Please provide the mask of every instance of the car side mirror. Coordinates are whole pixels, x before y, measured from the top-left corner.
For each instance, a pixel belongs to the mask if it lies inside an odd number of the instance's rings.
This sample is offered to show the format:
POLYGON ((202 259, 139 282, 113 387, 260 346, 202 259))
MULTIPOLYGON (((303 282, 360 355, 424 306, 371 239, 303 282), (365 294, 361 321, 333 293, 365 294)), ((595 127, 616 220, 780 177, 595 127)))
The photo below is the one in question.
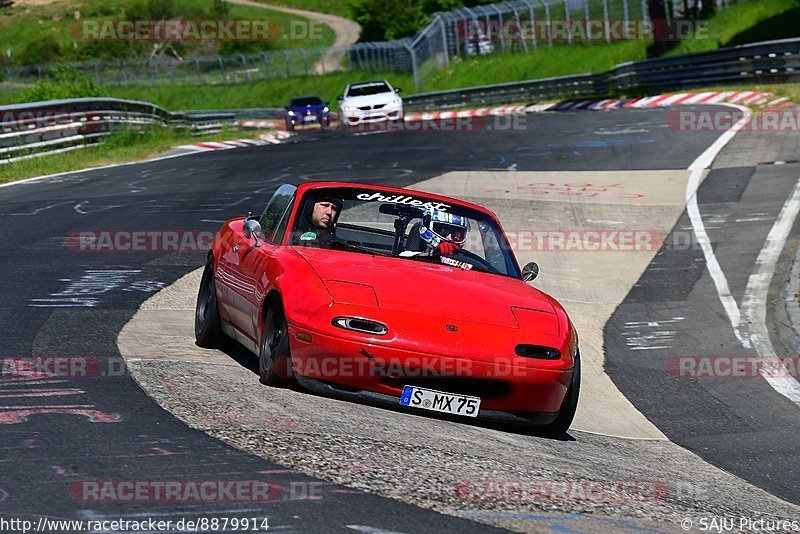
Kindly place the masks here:
POLYGON ((398 93, 399 93, 403 90, 400 88, 395 88, 395 92, 398 93))
POLYGON ((529 282, 533 280, 538 276, 539 272, 539 265, 535 262, 530 262, 523 267, 522 272, 523 278, 525 282, 529 282))
POLYGON ((284 106, 284 110, 286 110, 286 111, 290 110, 290 106, 286 105, 288 106, 284 106))
POLYGON ((325 101, 324 103, 323 101, 323 106, 328 106, 330 102, 329 101, 325 101))
POLYGON ((342 95, 338 95, 336 99, 340 101, 344 99, 344 96, 342 95))
POLYGON ((259 236, 262 230, 260 224, 257 220, 251 219, 246 219, 243 225, 243 233, 245 238, 249 240, 254 238, 256 242, 255 246, 261 246, 259 240, 259 236))

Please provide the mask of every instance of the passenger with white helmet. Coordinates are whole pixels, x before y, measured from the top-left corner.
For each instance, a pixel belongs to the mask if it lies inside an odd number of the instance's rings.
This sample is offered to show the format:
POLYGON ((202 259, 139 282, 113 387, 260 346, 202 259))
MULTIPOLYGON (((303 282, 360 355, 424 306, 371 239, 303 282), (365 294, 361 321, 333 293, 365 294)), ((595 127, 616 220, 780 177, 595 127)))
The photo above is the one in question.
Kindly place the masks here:
POLYGON ((441 210, 433 209, 426 209, 423 213, 422 221, 415 224, 411 229, 405 245, 405 251, 400 254, 401 256, 428 255, 433 255, 437 253, 441 255, 451 255, 464 246, 469 228, 469 222, 466 217, 441 210))

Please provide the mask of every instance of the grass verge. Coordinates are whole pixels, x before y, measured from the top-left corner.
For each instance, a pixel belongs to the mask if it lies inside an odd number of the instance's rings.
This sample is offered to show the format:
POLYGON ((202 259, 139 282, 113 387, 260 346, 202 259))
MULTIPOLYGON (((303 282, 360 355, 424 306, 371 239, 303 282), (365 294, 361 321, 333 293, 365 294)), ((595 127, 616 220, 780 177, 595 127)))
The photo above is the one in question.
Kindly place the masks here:
MULTIPOLYGON (((617 64, 643 58, 650 43, 646 41, 619 41, 612 43, 557 45, 551 48, 540 45, 537 51, 528 53, 508 53, 464 59, 455 57, 447 68, 435 70, 421 69, 424 74, 420 92, 443 90, 497 83, 536 79, 574 74, 605 71, 617 64)), ((410 74, 349 72, 315 76, 306 76, 227 85, 188 85, 125 87, 104 87, 103 91, 106 96, 150 101, 171 110, 188 109, 215 109, 261 107, 282 107, 290 98, 304 94, 316 94, 333 103, 346 84, 354 81, 386 78, 394 85, 405 89, 404 94, 413 93, 413 80, 410 74)), ((709 34, 679 43, 671 54, 692 52, 751 39, 757 41, 786 35, 781 28, 795 35, 800 35, 800 26, 790 20, 800 4, 800 0, 742 0, 726 10, 719 11, 709 22, 709 34)), ((22 102, 25 92, 18 90, 0 92, 0 104, 22 102)), ((783 95, 779 86, 772 92, 783 95)), ((787 96, 792 97, 794 89, 789 88, 787 96)))
MULTIPOLYGON (((342 93, 348 83, 360 80, 387 79, 393 86, 402 88, 406 91, 413 91, 413 81, 412 76, 394 73, 334 73, 320 76, 307 76, 256 82, 250 84, 205 86, 164 86, 149 88, 114 88, 107 91, 108 95, 119 98, 151 101, 169 110, 231 109, 275 107, 280 108, 286 105, 292 97, 308 94, 315 94, 331 102, 332 108, 337 109, 336 97, 342 93)), ((0 92, 0 103, 4 99, 0 92)))
POLYGON ((668 55, 682 54, 715 49, 721 47, 800 36, 800 28, 797 23, 800 12, 800 0, 743 0, 728 8, 718 11, 708 22, 708 35, 697 35, 681 41, 668 55))
POLYGON ((121 131, 108 136, 102 145, 93 145, 71 152, 20 161, 0 166, 0 183, 10 182, 32 177, 54 174, 119 163, 138 161, 154 157, 178 145, 207 141, 256 137, 264 131, 250 131, 246 132, 226 130, 221 133, 201 136, 193 136, 187 132, 176 131, 170 128, 154 128, 143 132, 128 130, 121 131))
MULTIPOLYGON (((112 40, 90 41, 82 38, 83 21, 101 21, 124 20, 135 15, 136 4, 128 0, 58 0, 47 4, 16 5, 0 11, 0 52, 13 63, 19 57, 48 62, 100 59, 117 59, 120 45, 146 45, 147 49, 154 43, 119 43, 112 40), (54 41, 59 47, 40 50, 34 55, 31 51, 35 44, 54 41)), ((162 3, 169 9, 165 18, 202 19, 267 20, 281 27, 281 33, 265 42, 259 42, 252 45, 260 51, 331 46, 335 39, 335 32, 324 24, 318 34, 312 35, 308 32, 292 32, 291 26, 293 21, 302 21, 308 23, 310 19, 264 8, 228 4, 229 13, 222 18, 208 11, 210 2, 206 0, 171 0, 162 3)), ((180 41, 176 45, 182 54, 213 55, 219 52, 220 41, 180 41)))

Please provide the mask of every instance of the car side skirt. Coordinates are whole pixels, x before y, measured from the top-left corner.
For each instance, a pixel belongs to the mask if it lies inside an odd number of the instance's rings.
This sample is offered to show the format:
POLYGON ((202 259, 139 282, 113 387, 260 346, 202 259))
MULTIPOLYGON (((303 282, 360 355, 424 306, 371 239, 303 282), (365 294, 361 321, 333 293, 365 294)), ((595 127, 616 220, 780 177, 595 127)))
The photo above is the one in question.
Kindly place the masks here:
POLYGON ((221 328, 224 334, 233 339, 239 343, 256 356, 259 356, 259 348, 257 342, 251 338, 227 321, 221 320, 221 328))

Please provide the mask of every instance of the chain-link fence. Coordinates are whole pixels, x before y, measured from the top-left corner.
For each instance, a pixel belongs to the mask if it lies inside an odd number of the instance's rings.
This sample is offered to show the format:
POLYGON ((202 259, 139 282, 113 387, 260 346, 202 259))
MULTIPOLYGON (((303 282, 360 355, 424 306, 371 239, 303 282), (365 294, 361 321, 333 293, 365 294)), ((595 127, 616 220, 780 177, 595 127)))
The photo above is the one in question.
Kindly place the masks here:
MULTIPOLYGON (((399 72, 413 74, 416 90, 456 56, 467 57, 491 54, 532 52, 543 47, 581 43, 609 42, 620 39, 651 39, 654 31, 647 0, 513 0, 439 13, 413 37, 393 41, 360 43, 341 48, 300 49, 236 55, 177 58, 162 56, 153 60, 121 60, 77 63, 72 66, 102 85, 127 86, 170 84, 232 84, 305 75, 318 75, 338 71, 361 72, 399 72)), ((59 64, 3 68, 0 77, 6 86, 26 86, 48 77, 59 64)), ((713 2, 716 8, 728 7, 735 0, 666 0, 664 15, 667 23, 687 19, 702 11, 703 2, 713 2)))

